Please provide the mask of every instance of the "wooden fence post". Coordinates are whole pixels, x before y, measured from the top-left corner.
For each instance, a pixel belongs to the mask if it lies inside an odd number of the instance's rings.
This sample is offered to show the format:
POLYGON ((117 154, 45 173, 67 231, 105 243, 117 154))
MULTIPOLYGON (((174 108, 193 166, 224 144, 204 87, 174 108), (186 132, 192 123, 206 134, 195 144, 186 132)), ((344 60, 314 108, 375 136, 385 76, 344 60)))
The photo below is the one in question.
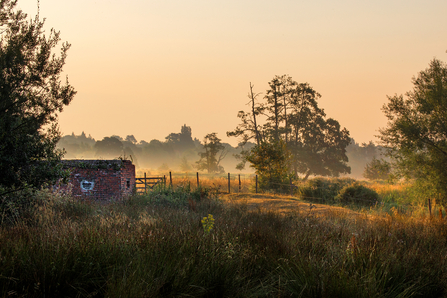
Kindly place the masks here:
POLYGON ((197 188, 201 187, 200 186, 199 181, 199 173, 198 172, 196 173, 197 179, 197 188))
POLYGON ((239 184, 238 193, 242 192, 241 191, 241 181, 240 174, 238 174, 239 184))
POLYGON ((146 172, 144 172, 144 180, 145 190, 145 194, 147 194, 147 183, 146 176, 146 172))
POLYGON ((164 187, 166 187, 166 175, 164 175, 163 178, 164 187))
POLYGON ((255 190, 256 188, 256 195, 258 192, 258 175, 256 175, 256 185, 255 190))
POLYGON ((231 191, 230 188, 230 173, 228 173, 228 191, 229 195, 231 191))
POLYGON ((170 170, 169 174, 170 178, 170 186, 172 189, 173 184, 172 186, 172 174, 170 170))

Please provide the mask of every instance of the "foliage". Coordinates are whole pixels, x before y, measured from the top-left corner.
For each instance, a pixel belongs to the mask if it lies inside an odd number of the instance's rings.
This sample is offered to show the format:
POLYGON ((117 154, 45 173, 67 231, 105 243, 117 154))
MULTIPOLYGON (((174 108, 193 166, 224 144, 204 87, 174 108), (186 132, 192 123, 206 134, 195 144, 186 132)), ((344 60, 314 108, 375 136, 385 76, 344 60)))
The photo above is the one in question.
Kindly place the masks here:
POLYGON ((412 80, 413 90, 403 95, 388 96, 389 102, 382 107, 388 121, 387 127, 380 130, 380 138, 384 146, 389 149, 389 153, 396 165, 396 169, 399 173, 408 178, 414 178, 424 183, 430 184, 435 193, 441 194, 443 201, 447 202, 447 157, 447 68, 446 64, 434 58, 426 70, 422 71, 412 80))
POLYGON ((269 87, 264 98, 265 102, 259 103, 255 101, 258 94, 254 94, 250 83, 251 112, 239 111, 238 116, 242 122, 234 131, 227 132, 228 136, 241 137, 243 144, 252 139, 256 139, 258 147, 262 142, 273 142, 284 141, 293 158, 291 159, 292 165, 290 169, 295 175, 303 174, 305 181, 310 175, 335 176, 346 173, 350 173, 350 169, 347 164, 346 148, 351 141, 349 133, 345 128, 341 128, 339 122, 330 118, 326 119, 326 115, 323 110, 318 107, 317 100, 322 96, 306 83, 296 83, 291 77, 284 75, 275 77, 269 83, 269 87))
POLYGON ((373 206, 377 203, 379 199, 379 195, 374 190, 370 189, 359 183, 353 183, 353 184, 343 187, 335 199, 340 202, 344 204, 354 203, 358 205, 369 206, 373 206))
POLYGON ((372 180, 379 180, 377 179, 385 180, 389 179, 391 172, 391 167, 390 163, 382 159, 377 159, 374 157, 370 162, 366 164, 365 169, 363 175, 366 178, 372 180))
POLYGON ((217 137, 216 133, 212 133, 205 136, 204 141, 203 148, 205 151, 199 153, 200 159, 197 163, 197 170, 205 170, 209 173, 224 173, 224 168, 219 164, 225 157, 227 153, 225 146, 221 143, 221 139, 217 137))
POLYGON ((279 141, 270 143, 264 142, 252 148, 247 156, 247 160, 251 163, 251 167, 255 168, 256 172, 259 176, 259 186, 261 190, 280 190, 289 187, 291 176, 289 167, 291 156, 286 146, 284 141, 280 140, 279 141))
POLYGON ((298 185, 298 190, 297 192, 300 197, 306 200, 312 201, 320 203, 335 203, 335 198, 345 186, 352 184, 355 180, 348 178, 314 178, 303 182, 298 185))
POLYGON ((70 44, 62 43, 59 56, 54 55, 52 51, 60 41, 60 33, 53 30, 45 37, 43 29, 44 23, 37 18, 28 20, 26 14, 19 10, 15 10, 17 1, 6 0, 0 2, 0 62, 1 68, 0 83, 0 170, 2 177, 0 184, 5 187, 17 190, 26 187, 39 187, 48 182, 52 182, 64 175, 59 164, 64 151, 56 150, 56 144, 60 137, 56 122, 58 113, 71 102, 76 92, 67 80, 62 86, 60 78, 70 44))
POLYGON ((208 214, 208 216, 203 218, 201 221, 203 228, 205 234, 208 235, 214 227, 214 222, 215 222, 214 218, 212 214, 208 214))

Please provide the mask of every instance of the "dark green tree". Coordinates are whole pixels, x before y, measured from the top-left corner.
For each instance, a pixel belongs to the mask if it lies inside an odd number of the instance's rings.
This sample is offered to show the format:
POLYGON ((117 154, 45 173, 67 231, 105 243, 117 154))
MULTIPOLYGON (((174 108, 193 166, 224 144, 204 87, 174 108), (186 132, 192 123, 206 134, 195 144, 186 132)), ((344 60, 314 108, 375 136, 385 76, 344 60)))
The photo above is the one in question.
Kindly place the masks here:
MULTIPOLYGON (((297 84, 289 75, 277 76, 269 83, 270 87, 265 98, 265 102, 256 105, 252 95, 252 111, 247 113, 240 111, 238 116, 243 121, 235 130, 227 133, 228 136, 242 137, 242 144, 251 139, 255 138, 259 145, 264 142, 269 143, 283 141, 292 156, 290 169, 295 175, 302 174, 306 180, 310 175, 337 176, 344 173, 350 173, 350 168, 347 164, 348 160, 346 153, 346 147, 350 144, 349 132, 344 128, 342 129, 337 121, 326 116, 323 110, 318 107, 317 100, 321 96, 306 83, 297 84), (264 124, 260 127, 258 123, 260 115, 264 116, 264 124)), ((246 160, 248 152, 244 152, 240 155, 246 160)), ((237 165, 239 170, 243 166, 243 162, 237 165)))
POLYGON ((289 165, 290 166, 292 157, 283 139, 278 141, 264 142, 252 148, 247 156, 247 160, 255 170, 259 177, 259 185, 262 190, 279 190, 285 188, 284 186, 288 187, 289 179, 291 178, 289 165))
POLYGON ((388 96, 389 102, 383 106, 383 110, 388 120, 387 127, 380 129, 379 137, 383 146, 388 149, 388 154, 393 160, 396 170, 405 177, 414 178, 420 183, 425 184, 430 191, 429 195, 437 197, 442 196, 444 203, 447 202, 447 83, 447 65, 443 62, 434 58, 430 63, 428 68, 422 71, 412 79, 413 90, 406 93, 405 96, 401 95, 388 96))
POLYGON ((205 170, 209 173, 224 173, 224 168, 219 164, 225 157, 227 153, 225 146, 221 143, 221 139, 217 137, 216 133, 206 134, 203 146, 204 152, 199 152, 200 160, 196 162, 198 170, 205 170))
POLYGON ((311 175, 331 176, 336 177, 343 173, 350 173, 350 169, 347 164, 348 160, 346 153, 346 148, 350 142, 349 133, 346 129, 342 129, 337 121, 331 118, 326 119, 326 115, 323 110, 318 107, 317 101, 321 96, 307 83, 293 84, 294 89, 289 92, 290 96, 289 103, 288 130, 290 133, 287 144, 293 156, 293 170, 296 175, 303 174, 305 180, 311 175))
POLYGON ((43 23, 38 17, 28 20, 26 14, 16 8, 17 1, 5 0, 0 2, 0 115, 0 169, 1 175, 0 186, 5 189, 20 189, 29 186, 37 188, 48 182, 53 182, 64 174, 61 170, 60 160, 64 151, 55 149, 60 136, 57 125, 57 113, 62 111, 64 106, 70 104, 76 92, 67 80, 63 85, 60 78, 70 44, 63 43, 58 55, 54 55, 53 50, 60 41, 60 33, 53 30, 44 36, 43 23))
POLYGON ((348 160, 346 153, 346 148, 350 142, 349 132, 345 129, 341 129, 340 124, 332 118, 326 119, 319 117, 309 125, 301 136, 297 146, 290 146, 292 152, 294 172, 304 174, 304 181, 311 175, 338 177, 342 173, 350 173, 350 168, 347 164, 348 160))

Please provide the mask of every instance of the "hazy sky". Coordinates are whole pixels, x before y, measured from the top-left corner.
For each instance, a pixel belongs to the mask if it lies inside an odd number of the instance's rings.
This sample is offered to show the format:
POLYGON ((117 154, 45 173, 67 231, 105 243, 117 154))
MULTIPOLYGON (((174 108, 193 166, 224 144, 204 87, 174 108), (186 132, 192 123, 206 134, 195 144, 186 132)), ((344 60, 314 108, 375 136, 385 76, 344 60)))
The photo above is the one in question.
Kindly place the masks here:
MULTIPOLYGON (((402 94, 412 89, 411 78, 426 67, 434 57, 447 62, 447 0, 404 1, 384 0, 367 1, 355 0, 324 1, 262 0, 129 0, 40 0, 40 16, 46 18, 46 27, 61 31, 62 40, 72 43, 65 69, 71 83, 78 92, 74 100, 60 116, 59 122, 62 134, 79 134, 83 131, 97 139, 116 134, 124 137, 132 133, 139 140, 164 139, 170 132, 179 132, 183 123, 192 127, 193 136, 202 140, 207 133, 216 132, 221 139, 234 145, 238 142, 226 137, 226 131, 234 129, 240 120, 236 117, 238 110, 247 110, 249 83, 253 82, 255 92, 265 93, 269 81, 276 75, 288 74, 298 82, 307 82, 322 95, 318 105, 349 130, 352 137, 359 143, 375 140, 378 128, 387 124, 381 108, 387 101, 387 95, 402 94)), ((37 0, 19 0, 18 6, 32 18, 37 14, 37 0)))

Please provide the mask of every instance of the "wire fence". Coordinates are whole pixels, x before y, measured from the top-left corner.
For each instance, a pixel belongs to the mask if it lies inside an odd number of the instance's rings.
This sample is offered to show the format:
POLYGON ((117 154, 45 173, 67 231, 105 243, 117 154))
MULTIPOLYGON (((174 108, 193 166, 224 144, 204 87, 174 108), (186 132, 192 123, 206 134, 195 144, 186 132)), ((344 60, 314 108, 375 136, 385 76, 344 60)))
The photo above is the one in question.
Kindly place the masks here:
MULTIPOLYGON (((155 176, 147 176, 144 172, 144 177, 137 177, 137 181, 140 185, 137 184, 137 190, 141 190, 145 187, 141 186, 145 180, 148 184, 150 179, 161 179, 160 181, 164 186, 171 187, 183 187, 187 186, 193 189, 196 188, 203 187, 216 189, 219 193, 247 193, 256 192, 256 175, 252 174, 234 174, 228 173, 224 175, 214 175, 199 173, 174 173, 170 172, 166 174, 155 176)), ((146 188, 146 190, 151 190, 152 186, 146 188)))
MULTIPOLYGON (((341 204, 335 198, 337 194, 327 195, 306 195, 306 190, 310 188, 299 181, 291 181, 288 183, 270 183, 273 185, 279 186, 267 191, 261 190, 259 186, 258 176, 254 174, 235 174, 229 173, 217 175, 201 173, 174 173, 170 172, 166 174, 156 176, 159 180, 159 184, 163 184, 164 187, 169 187, 173 188, 182 187, 188 187, 191 189, 202 187, 215 189, 218 193, 262 193, 288 195, 311 202, 323 204, 341 204)), ((396 203, 392 203, 386 206, 380 201, 375 202, 370 200, 357 197, 350 197, 349 202, 357 205, 374 207, 378 209, 385 207, 395 213, 411 215, 417 213, 424 213, 442 218, 447 217, 447 209, 429 199, 426 206, 400 205, 396 203)), ((313 186, 311 193, 323 193, 327 191, 326 186, 313 186)), ((140 194, 151 190, 154 187, 148 188, 146 185, 142 188, 140 184, 140 194)), ((154 176, 148 176, 144 173, 146 179, 154 179, 154 176)))

